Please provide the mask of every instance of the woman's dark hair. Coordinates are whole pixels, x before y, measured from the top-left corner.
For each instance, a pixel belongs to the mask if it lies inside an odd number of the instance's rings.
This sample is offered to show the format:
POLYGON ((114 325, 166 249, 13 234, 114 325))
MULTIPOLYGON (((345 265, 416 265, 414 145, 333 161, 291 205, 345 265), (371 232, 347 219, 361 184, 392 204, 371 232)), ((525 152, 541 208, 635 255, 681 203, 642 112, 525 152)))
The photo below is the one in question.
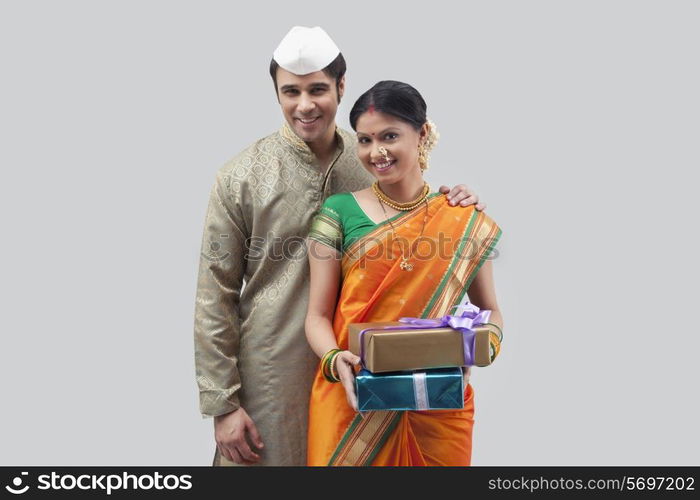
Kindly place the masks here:
POLYGON ((359 97, 350 111, 350 124, 355 131, 357 122, 361 115, 371 108, 395 117, 411 125, 418 131, 427 121, 426 115, 427 107, 423 98, 415 88, 408 84, 397 81, 388 80, 379 82, 359 97))

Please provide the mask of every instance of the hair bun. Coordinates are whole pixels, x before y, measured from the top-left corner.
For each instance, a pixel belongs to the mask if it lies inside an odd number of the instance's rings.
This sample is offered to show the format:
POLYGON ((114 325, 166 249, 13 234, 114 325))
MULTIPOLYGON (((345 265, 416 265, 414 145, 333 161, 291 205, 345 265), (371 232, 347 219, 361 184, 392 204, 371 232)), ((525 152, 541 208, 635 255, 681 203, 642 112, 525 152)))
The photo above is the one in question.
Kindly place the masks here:
POLYGON ((437 128, 434 122, 429 118, 427 118, 426 123, 428 127, 428 134, 424 146, 427 152, 431 151, 438 143, 439 135, 437 128))

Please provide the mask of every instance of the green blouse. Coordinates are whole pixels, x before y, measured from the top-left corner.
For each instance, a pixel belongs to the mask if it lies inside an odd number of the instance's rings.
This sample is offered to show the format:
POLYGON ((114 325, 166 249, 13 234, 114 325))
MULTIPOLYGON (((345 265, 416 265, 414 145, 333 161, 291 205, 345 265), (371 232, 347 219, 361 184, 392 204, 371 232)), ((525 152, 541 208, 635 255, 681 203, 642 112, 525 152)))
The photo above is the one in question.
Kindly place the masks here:
MULTIPOLYGON (((331 247, 343 253, 356 241, 380 225, 397 218, 403 214, 398 214, 377 224, 371 220, 360 206, 352 193, 346 192, 332 195, 326 199, 317 215, 313 219, 309 234, 309 238, 331 247)), ((439 194, 441 193, 430 193, 429 199, 439 194)))

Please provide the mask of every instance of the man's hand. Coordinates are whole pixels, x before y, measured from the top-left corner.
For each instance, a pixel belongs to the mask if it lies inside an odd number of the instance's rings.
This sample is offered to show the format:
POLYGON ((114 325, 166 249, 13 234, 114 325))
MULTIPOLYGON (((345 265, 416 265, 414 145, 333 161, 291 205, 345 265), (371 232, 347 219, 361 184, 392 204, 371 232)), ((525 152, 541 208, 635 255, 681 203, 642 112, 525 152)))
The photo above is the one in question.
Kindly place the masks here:
POLYGON ((220 452, 227 460, 240 464, 252 465, 256 463, 260 460, 260 456, 252 450, 246 438, 246 433, 255 447, 261 450, 264 446, 254 423, 245 410, 242 407, 237 410, 214 418, 215 432, 215 439, 220 452))
POLYGON ((479 203, 479 198, 475 191, 474 191, 463 184, 459 184, 451 189, 444 185, 439 188, 439 192, 447 195, 448 200, 450 200, 450 205, 454 206, 458 204, 464 207, 474 204, 476 210, 481 211, 486 208, 486 204, 482 203, 479 203))

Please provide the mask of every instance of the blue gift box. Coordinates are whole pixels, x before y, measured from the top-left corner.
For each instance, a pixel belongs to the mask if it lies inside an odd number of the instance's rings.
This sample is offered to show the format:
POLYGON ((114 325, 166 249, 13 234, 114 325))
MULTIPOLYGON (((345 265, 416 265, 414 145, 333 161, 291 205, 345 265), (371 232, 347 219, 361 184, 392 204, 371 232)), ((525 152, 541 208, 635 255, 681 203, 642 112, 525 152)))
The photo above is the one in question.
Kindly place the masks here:
POLYGON ((355 382, 358 401, 358 407, 359 411, 380 410, 418 410, 441 409, 458 409, 463 408, 463 399, 464 387, 462 369, 457 367, 437 369, 383 373, 377 374, 364 369, 357 374, 355 382))

